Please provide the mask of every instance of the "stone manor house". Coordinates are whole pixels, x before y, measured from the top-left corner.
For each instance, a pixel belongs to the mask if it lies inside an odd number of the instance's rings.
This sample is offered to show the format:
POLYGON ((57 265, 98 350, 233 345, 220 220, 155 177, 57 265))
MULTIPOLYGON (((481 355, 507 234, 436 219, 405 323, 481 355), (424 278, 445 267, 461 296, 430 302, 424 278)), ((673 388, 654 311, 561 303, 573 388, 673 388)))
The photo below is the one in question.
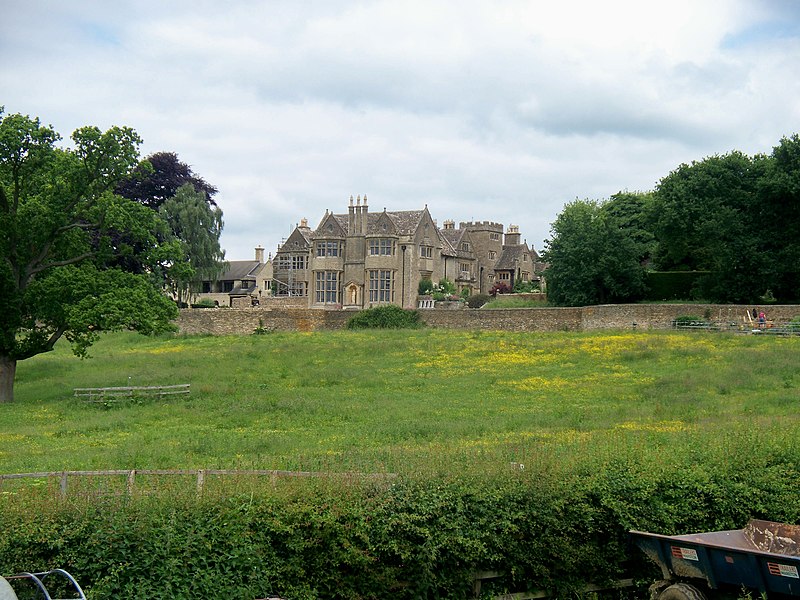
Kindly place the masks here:
POLYGON ((517 281, 538 282, 544 266, 535 250, 522 241, 518 226, 511 225, 505 233, 502 224, 487 221, 462 223, 456 229, 454 221, 444 221, 441 229, 432 218, 426 205, 422 210, 370 212, 366 196, 354 199, 351 195, 347 214, 325 213, 316 229, 311 229, 304 218, 267 262, 263 262, 263 249, 256 248, 256 261, 230 261, 230 271, 215 282, 204 282, 202 297, 214 295, 220 305, 246 305, 262 302, 268 297, 292 299, 292 305, 313 308, 360 309, 391 303, 406 308, 417 308, 419 282, 427 278, 435 284, 444 279, 451 281, 459 294, 466 289, 469 294, 488 293, 496 283, 502 282, 512 288, 517 281))

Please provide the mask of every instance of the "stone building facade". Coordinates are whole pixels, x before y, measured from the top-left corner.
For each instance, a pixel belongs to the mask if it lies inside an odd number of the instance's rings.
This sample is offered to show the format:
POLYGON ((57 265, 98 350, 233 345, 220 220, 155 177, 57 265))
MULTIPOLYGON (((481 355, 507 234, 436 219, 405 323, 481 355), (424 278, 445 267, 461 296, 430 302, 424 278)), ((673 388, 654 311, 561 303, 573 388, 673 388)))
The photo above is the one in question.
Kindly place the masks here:
POLYGON ((255 247, 255 255, 253 260, 243 260, 227 261, 227 269, 215 279, 202 281, 198 292, 192 295, 192 302, 209 301, 218 306, 245 306, 258 303, 259 299, 266 296, 273 276, 272 269, 272 264, 270 260, 264 261, 264 247, 255 247))
POLYGON ((366 196, 349 199, 348 213, 338 214, 327 212, 313 231, 304 219, 278 248, 274 258, 271 288, 275 296, 305 297, 307 308, 360 309, 389 303, 410 309, 416 307, 420 281, 427 279, 436 284, 446 279, 454 284, 458 293, 488 293, 496 282, 502 281, 511 287, 518 281, 536 281, 540 274, 535 267, 540 264, 538 254, 523 241, 517 227, 512 225, 504 235, 502 224, 487 221, 462 223, 456 229, 454 221, 446 221, 440 229, 426 206, 420 210, 370 212, 366 196))
POLYGON ((517 281, 536 281, 540 277, 535 265, 543 266, 536 251, 520 238, 519 228, 513 225, 504 233, 502 224, 489 221, 460 223, 457 229, 454 221, 446 221, 439 228, 426 206, 420 210, 370 212, 366 195, 350 199, 347 213, 325 213, 316 229, 311 230, 305 218, 278 248, 273 261, 272 293, 276 296, 305 297, 307 308, 360 309, 391 303, 406 308, 416 308, 420 280, 428 279, 435 284, 445 279, 455 284, 458 293, 489 293, 495 283, 502 281, 512 288, 517 281))

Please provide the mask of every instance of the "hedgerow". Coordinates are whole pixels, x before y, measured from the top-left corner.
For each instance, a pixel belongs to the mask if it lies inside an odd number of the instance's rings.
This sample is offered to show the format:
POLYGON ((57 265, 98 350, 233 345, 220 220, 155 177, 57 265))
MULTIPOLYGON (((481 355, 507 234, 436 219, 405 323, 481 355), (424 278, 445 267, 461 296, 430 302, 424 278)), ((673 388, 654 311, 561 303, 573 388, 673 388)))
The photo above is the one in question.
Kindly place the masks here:
POLYGON ((483 584, 485 594, 545 588, 564 598, 588 582, 605 583, 625 576, 652 580, 658 574, 628 542, 627 530, 638 529, 668 534, 738 528, 754 517, 796 523, 800 518, 800 455, 795 444, 759 455, 719 456, 719 460, 655 464, 624 456, 593 465, 551 473, 521 470, 500 474, 399 478, 377 484, 300 482, 228 496, 161 495, 89 497, 64 500, 23 490, 0 497, 0 572, 5 573, 63 567, 75 574, 92 599, 134 597, 154 599, 227 598, 261 598, 273 594, 292 599, 471 598, 473 572, 494 570, 503 576, 483 584))
POLYGON ((358 313, 347 322, 347 329, 367 329, 371 328, 388 329, 397 329, 420 328, 422 324, 418 311, 412 310, 404 309, 395 305, 385 305, 363 310, 358 313))

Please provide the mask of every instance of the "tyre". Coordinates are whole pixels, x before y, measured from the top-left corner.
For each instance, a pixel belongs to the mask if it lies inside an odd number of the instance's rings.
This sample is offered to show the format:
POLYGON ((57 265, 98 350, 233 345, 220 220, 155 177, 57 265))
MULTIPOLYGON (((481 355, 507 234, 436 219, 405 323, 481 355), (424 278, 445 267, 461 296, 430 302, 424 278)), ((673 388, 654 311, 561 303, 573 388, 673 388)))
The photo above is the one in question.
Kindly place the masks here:
POLYGON ((698 589, 690 584, 682 583, 676 583, 666 588, 658 595, 656 600, 706 600, 706 596, 698 589))

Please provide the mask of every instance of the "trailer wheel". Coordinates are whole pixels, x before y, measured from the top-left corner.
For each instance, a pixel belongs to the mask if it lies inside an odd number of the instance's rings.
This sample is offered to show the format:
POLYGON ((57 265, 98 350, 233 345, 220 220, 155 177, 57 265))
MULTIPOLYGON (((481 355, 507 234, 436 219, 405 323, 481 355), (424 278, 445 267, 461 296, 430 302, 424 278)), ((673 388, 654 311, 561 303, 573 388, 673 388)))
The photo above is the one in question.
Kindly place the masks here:
POLYGON ((690 584, 682 583, 676 583, 666 588, 657 596, 657 600, 706 600, 706 596, 698 589, 690 584))

